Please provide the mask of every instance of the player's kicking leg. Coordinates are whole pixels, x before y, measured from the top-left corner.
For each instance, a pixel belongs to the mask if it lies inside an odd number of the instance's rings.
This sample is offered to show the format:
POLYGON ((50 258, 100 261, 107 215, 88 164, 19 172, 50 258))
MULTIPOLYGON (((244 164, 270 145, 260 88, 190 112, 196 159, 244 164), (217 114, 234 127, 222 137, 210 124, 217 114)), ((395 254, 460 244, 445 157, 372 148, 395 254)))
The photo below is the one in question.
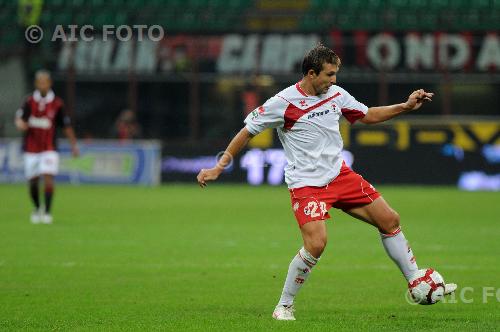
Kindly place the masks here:
POLYGON ((289 266, 288 272, 280 299, 273 313, 273 318, 279 320, 295 320, 293 302, 296 295, 299 290, 306 281, 312 269, 318 262, 327 242, 327 234, 325 221, 321 220, 317 220, 306 223, 300 227, 304 243, 304 246, 299 250, 297 254, 292 260, 289 266))
MULTIPOLYGON (((346 212, 353 216, 370 224, 378 228, 381 236, 382 243, 387 253, 400 269, 408 282, 418 270, 418 268, 415 257, 400 227, 400 218, 396 211, 395 212, 381 196, 371 203, 364 206, 351 209, 346 212)), ((451 283, 445 285, 445 295, 450 294, 456 290, 458 285, 451 283)))

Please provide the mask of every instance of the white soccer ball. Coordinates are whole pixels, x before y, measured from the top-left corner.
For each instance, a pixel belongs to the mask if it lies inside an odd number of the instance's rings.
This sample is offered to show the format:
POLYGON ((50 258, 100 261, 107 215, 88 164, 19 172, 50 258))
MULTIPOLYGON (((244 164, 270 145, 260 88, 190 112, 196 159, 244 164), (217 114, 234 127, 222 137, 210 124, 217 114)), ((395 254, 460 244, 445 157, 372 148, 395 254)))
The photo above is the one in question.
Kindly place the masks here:
POLYGON ((425 269, 421 269, 416 273, 412 277, 409 281, 408 284, 409 293, 414 302, 424 305, 434 304, 440 301, 444 297, 445 289, 445 283, 443 277, 436 271, 430 268, 425 269))

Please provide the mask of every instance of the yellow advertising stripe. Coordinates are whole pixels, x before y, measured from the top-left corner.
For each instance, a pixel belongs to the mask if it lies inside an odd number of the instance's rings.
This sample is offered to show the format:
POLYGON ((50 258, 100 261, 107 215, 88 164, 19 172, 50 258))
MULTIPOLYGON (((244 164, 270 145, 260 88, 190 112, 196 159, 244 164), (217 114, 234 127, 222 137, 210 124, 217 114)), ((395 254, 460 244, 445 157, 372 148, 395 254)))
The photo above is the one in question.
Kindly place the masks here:
POLYGON ((248 144, 250 148, 268 148, 272 147, 273 143, 273 129, 269 128, 268 128, 257 135, 250 140, 248 144))
POLYGON ((389 140, 389 136, 388 133, 381 131, 362 131, 357 134, 356 140, 357 139, 358 144, 363 145, 379 146, 388 144, 389 140))
POLYGON ((452 123, 451 122, 450 127, 453 131, 454 136, 453 140, 453 144, 460 147, 466 151, 473 151, 477 149, 476 143, 467 134, 464 130, 464 126, 457 123, 452 123))
POLYGON ((395 128, 398 133, 398 137, 397 139, 396 146, 398 150, 405 150, 409 148, 410 144, 410 125, 408 122, 404 121, 396 121, 394 125, 395 128))
POLYGON ((493 138, 493 136, 497 134, 500 130, 500 123, 490 122, 472 122, 469 127, 474 133, 477 138, 482 142, 486 142, 493 138))
POLYGON ((350 133, 351 125, 349 124, 345 121, 344 121, 340 123, 340 131, 343 141, 345 149, 346 147, 347 149, 350 145, 350 133))
POLYGON ((425 144, 438 144, 443 143, 446 141, 447 137, 446 133, 442 131, 421 131, 416 134, 416 138, 417 142, 425 144))

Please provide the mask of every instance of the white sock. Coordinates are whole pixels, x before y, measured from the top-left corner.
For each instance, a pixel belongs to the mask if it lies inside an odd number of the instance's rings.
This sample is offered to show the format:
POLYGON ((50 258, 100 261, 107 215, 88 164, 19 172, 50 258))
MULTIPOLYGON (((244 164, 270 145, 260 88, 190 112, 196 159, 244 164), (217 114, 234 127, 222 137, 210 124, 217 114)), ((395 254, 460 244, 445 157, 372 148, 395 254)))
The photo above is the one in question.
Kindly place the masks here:
POLYGON ((312 268, 315 266, 319 259, 312 256, 306 249, 302 247, 299 251, 297 255, 291 261, 286 279, 280 299, 278 305, 282 305, 287 306, 292 305, 295 297, 297 293, 307 279, 310 273, 312 268))
POLYGON ((408 243, 403 233, 399 227, 397 230, 392 233, 388 234, 380 234, 384 248, 389 256, 397 265, 407 280, 409 280, 414 273, 418 271, 418 267, 416 263, 416 260, 411 248, 408 243))

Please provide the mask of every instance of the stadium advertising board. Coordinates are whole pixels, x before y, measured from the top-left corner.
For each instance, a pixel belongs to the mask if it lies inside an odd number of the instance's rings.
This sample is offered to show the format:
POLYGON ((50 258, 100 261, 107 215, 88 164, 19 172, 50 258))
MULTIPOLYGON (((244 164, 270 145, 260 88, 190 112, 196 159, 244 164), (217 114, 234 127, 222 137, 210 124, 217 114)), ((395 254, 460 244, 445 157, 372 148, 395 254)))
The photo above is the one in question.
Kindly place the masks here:
MULTIPOLYGON (((157 185, 160 181, 160 144, 155 141, 136 141, 132 143, 123 143, 116 141, 107 140, 80 143, 80 157, 72 158, 69 145, 63 142, 60 146, 60 164, 59 173, 56 178, 59 182, 69 182, 74 184, 85 183, 124 184, 157 185)), ((21 145, 21 141, 17 139, 0 140, 0 182, 18 182, 25 181, 21 145)))
POLYGON ((134 40, 122 41, 110 39, 105 42, 97 38, 90 41, 77 39, 53 44, 62 46, 57 50, 57 70, 67 70, 72 63, 77 73, 88 75, 126 73, 131 69, 141 74, 156 74, 164 72, 190 71, 189 63, 196 58, 198 70, 202 72, 237 73, 246 72, 272 74, 286 74, 296 72, 304 53, 319 41, 331 47, 341 56, 343 65, 358 68, 365 71, 391 70, 428 72, 441 71, 464 71, 474 73, 498 72, 500 65, 500 38, 497 32, 474 32, 448 33, 444 32, 422 33, 409 32, 399 33, 358 31, 352 32, 331 31, 327 34, 252 34, 202 35, 168 35, 160 41, 144 40, 138 43, 134 40), (130 56, 133 52, 133 64, 130 56))
MULTIPOLYGON (((396 121, 375 126, 353 126, 343 123, 341 129, 345 144, 344 159, 355 169, 362 171, 365 177, 374 183, 409 184, 436 184, 457 185, 466 190, 500 190, 500 122, 453 122, 449 123, 406 121, 396 121)), ((240 154, 226 170, 220 181, 245 181, 254 185, 266 184, 279 185, 284 183, 284 168, 286 164, 285 155, 276 138, 269 141, 262 140, 265 144, 250 144, 250 148, 240 154)), ((217 154, 221 150, 196 148, 179 150, 174 147, 165 147, 162 163, 162 181, 194 181, 196 175, 201 168, 209 168, 215 165, 217 154), (213 151, 212 155, 208 155, 205 151, 213 151)))

